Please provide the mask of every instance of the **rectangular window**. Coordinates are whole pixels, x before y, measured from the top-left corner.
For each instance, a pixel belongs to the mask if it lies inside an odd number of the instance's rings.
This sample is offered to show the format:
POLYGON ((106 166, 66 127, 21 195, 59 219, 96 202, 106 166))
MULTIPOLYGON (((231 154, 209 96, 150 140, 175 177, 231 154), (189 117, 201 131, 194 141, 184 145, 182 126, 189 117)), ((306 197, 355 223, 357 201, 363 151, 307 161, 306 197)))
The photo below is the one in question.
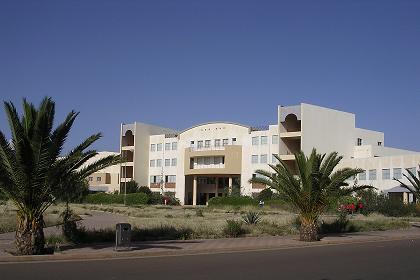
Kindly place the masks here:
POLYGON ((161 167, 162 165, 162 160, 161 159, 157 159, 156 162, 156 167, 161 167))
POLYGON ((209 157, 204 157, 204 165, 210 165, 212 163, 211 160, 213 158, 209 157))
POLYGON ((158 143, 160 144, 157 144, 157 151, 162 151, 162 143, 158 143))
POLYGON ((201 140, 197 142, 197 148, 200 148, 198 149, 203 148, 203 141, 201 140))
POLYGON ((273 135, 272 138, 272 144, 278 144, 279 136, 277 135, 273 135))
POLYGON ((155 167, 155 160, 150 160, 150 167, 155 167))
POLYGON ((167 150, 171 150, 171 143, 165 143, 165 148, 166 152, 167 150))
POLYGON ((268 143, 268 137, 266 136, 261 136, 261 145, 267 145, 268 143))
POLYGON ((151 152, 155 152, 156 150, 156 145, 155 144, 151 144, 150 152, 151 150, 151 152))
POLYGON ((416 178, 417 176, 416 167, 410 167, 412 168, 408 168, 407 171, 407 175, 409 176, 409 172, 408 171, 410 171, 416 178))
POLYGON ((169 159, 165 159, 165 166, 170 166, 171 162, 171 160, 169 159))
POLYGON ((211 144, 211 140, 205 140, 205 148, 210 148, 211 144))
POLYGON ((251 160, 252 164, 257 164, 258 162, 258 155, 252 155, 252 162, 251 160))
POLYGON ((176 175, 168 175, 166 176, 165 177, 165 182, 168 183, 175 183, 176 181, 176 175))
POLYGON ((361 146, 362 144, 362 139, 361 138, 357 138, 357 146, 361 146))
POLYGON ((259 137, 252 137, 252 145, 254 146, 259 145, 259 137))
POLYGON ((174 158, 172 160, 172 166, 176 166, 177 164, 177 160, 178 159, 174 158))
POLYGON ((214 146, 216 147, 220 147, 221 141, 220 139, 215 139, 214 142, 214 146))
POLYGON ((377 180, 377 173, 376 169, 371 169, 373 170, 369 170, 369 180, 377 180))
POLYGON ((97 177, 97 181, 100 182, 101 181, 101 177, 97 177))
POLYGON ((260 158, 260 163, 267 163, 267 154, 262 154, 260 158))
POLYGON ((237 141, 237 138, 232 138, 232 145, 235 145, 237 141))
POLYGON ((274 164, 278 164, 279 162, 275 156, 275 155, 279 156, 276 154, 272 154, 272 163, 274 164))
POLYGON ((93 177, 89 177, 89 181, 93 182, 91 181, 93 181, 93 177))
POLYGON ((177 142, 172 142, 172 150, 177 150, 177 142))
POLYGON ((194 146, 194 141, 190 141, 190 147, 193 148, 194 146))
POLYGON ((156 182, 155 179, 156 181, 156 177, 154 176, 150 176, 150 182, 151 184, 156 182))
POLYGON ((359 180, 362 181, 366 180, 366 171, 361 172, 363 173, 359 173, 359 180))
POLYGON ((393 171, 393 177, 396 179, 402 179, 402 169, 400 168, 394 168, 393 171))
POLYGON ((378 146, 382 146, 382 142, 379 141, 378 144, 378 146))
POLYGON ((227 139, 223 139, 223 141, 222 145, 225 146, 229 144, 229 140, 227 139))
POLYGON ((390 178, 390 169, 382 169, 382 180, 389 180, 390 178))

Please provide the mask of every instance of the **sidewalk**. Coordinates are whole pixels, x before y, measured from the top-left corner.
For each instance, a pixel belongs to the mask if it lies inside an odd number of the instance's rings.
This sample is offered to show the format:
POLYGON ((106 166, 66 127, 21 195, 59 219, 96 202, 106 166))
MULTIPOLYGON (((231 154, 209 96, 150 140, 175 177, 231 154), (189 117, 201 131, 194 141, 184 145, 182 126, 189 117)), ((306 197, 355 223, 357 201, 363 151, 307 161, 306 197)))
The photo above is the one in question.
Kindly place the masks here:
POLYGON ((0 262, 43 261, 78 260, 85 260, 119 258, 134 258, 164 256, 173 256, 193 254, 223 253, 230 252, 295 248, 344 244, 372 242, 391 240, 410 239, 420 239, 420 228, 413 227, 407 230, 399 230, 355 233, 338 235, 325 237, 319 242, 306 243, 298 241, 298 236, 285 236, 249 237, 230 239, 195 240, 177 241, 140 242, 132 244, 130 251, 126 251, 114 252, 114 244, 109 243, 67 248, 62 248, 62 252, 55 253, 54 255, 34 256, 22 256, 0 255, 0 262))

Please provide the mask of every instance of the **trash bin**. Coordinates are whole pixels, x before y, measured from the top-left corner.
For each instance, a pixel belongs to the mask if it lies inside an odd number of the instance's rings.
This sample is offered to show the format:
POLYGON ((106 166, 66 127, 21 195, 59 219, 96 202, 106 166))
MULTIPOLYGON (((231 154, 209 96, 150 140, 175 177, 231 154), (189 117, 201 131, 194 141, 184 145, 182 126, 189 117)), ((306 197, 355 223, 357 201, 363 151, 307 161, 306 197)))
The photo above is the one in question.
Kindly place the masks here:
POLYGON ((115 249, 116 251, 121 250, 130 250, 131 238, 131 225, 128 223, 120 223, 116 224, 116 238, 115 249))

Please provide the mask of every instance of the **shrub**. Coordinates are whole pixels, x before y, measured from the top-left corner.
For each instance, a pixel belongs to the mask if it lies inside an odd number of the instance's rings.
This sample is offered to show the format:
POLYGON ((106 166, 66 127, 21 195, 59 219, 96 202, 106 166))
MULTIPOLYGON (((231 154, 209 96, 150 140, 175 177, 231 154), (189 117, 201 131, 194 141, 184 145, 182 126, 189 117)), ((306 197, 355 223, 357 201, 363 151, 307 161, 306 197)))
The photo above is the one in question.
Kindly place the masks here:
POLYGON ((349 222, 346 211, 342 211, 337 219, 331 223, 322 223, 319 227, 320 232, 324 234, 333 233, 341 233, 352 232, 356 231, 355 227, 349 222))
POLYGON ((242 222, 234 220, 226 220, 226 223, 223 229, 223 234, 227 237, 233 237, 235 238, 245 234, 245 231, 243 227, 242 226, 242 222))
POLYGON ((127 195, 126 200, 127 205, 142 205, 147 204, 149 200, 149 196, 147 194, 143 193, 139 192, 141 193, 135 193, 127 195))
POLYGON ((197 208, 199 209, 196 209, 196 216, 199 217, 204 217, 203 210, 201 208, 197 208))
POLYGON ((137 192, 142 193, 144 193, 148 195, 149 197, 152 193, 152 192, 150 188, 146 186, 142 186, 140 187, 139 187, 137 192))
POLYGON ((265 188, 267 189, 264 189, 258 193, 257 198, 258 201, 263 200, 261 201, 266 201, 271 200, 273 196, 273 191, 269 188, 265 188))
MULTIPOLYGON (((124 202, 124 195, 118 195, 102 193, 98 193, 94 194, 91 194, 86 197, 85 202, 93 204, 123 204, 124 202)), ((149 200, 149 196, 143 193, 134 193, 130 194, 126 194, 126 204, 129 205, 143 204, 147 204, 149 200)))
POLYGON ((151 194, 149 196, 149 204, 155 205, 162 204, 163 198, 163 196, 158 192, 151 192, 151 194))
POLYGON ((261 221, 260 213, 255 212, 251 211, 250 211, 241 217, 246 224, 250 225, 254 225, 261 221))
POLYGON ((166 199, 166 205, 169 205, 176 206, 180 205, 180 203, 179 199, 175 197, 175 193, 173 192, 166 192, 163 197, 163 203, 166 199))
POLYGON ((250 197, 246 196, 237 196, 239 197, 234 196, 230 196, 228 197, 214 197, 209 200, 208 205, 211 206, 217 207, 218 206, 243 206, 252 205, 256 206, 258 205, 258 201, 250 197))

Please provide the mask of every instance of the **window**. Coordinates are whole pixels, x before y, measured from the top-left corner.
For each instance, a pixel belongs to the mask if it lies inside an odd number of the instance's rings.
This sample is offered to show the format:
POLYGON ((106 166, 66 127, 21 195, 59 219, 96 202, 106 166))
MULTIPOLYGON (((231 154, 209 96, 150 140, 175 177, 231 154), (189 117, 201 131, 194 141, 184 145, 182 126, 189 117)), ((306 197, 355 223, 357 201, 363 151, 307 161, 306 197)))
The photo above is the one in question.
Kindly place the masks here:
POLYGON ((277 135, 273 135, 272 138, 272 144, 278 144, 279 136, 277 135))
POLYGON ((211 142, 211 140, 205 140, 205 146, 206 148, 210 148, 211 142))
POLYGON ((165 148, 166 152, 167 150, 171 150, 171 143, 165 143, 165 148))
POLYGON ((365 180, 366 180, 366 171, 361 172, 363 173, 359 173, 359 180, 362 180, 360 181, 365 180))
POLYGON ((267 145, 268 143, 268 137, 266 136, 261 136, 261 145, 267 145))
POLYGON ((155 160, 150 160, 150 167, 155 167, 155 160))
POLYGON ((162 143, 158 143, 160 144, 157 144, 157 151, 162 151, 162 143))
POLYGON ((89 177, 89 181, 93 182, 91 181, 93 181, 93 177, 89 177))
POLYGON ((156 162, 156 167, 161 167, 162 165, 162 160, 161 159, 157 159, 156 162))
POLYGON ((157 184, 161 183, 161 178, 163 178, 159 175, 153 175, 151 176, 150 177, 150 182, 151 184, 155 183, 153 184, 157 184))
POLYGON ((177 150, 177 142, 172 142, 172 150, 177 150))
POLYGON ((258 155, 252 155, 252 162, 251 160, 252 164, 257 164, 258 162, 258 155))
POLYGON ((174 158, 172 160, 172 166, 176 166, 177 164, 177 160, 178 159, 174 158))
POLYGON ((382 180, 389 180, 390 178, 390 169, 382 169, 382 180))
POLYGON ((278 164, 279 162, 275 156, 275 155, 279 156, 276 154, 272 154, 272 163, 274 164, 278 164))
POLYGON ((171 162, 171 160, 169 159, 165 159, 165 166, 170 166, 171 162))
POLYGON ((193 149, 194 145, 194 141, 190 141, 190 147, 192 147, 193 149))
POLYGON ((407 169, 408 171, 407 170, 407 175, 409 175, 409 171, 408 173, 409 170, 413 175, 417 177, 416 171, 416 167, 412 167, 407 169))
POLYGON ((97 177, 97 181, 100 182, 101 181, 101 177, 97 177))
POLYGON ((215 139, 214 142, 214 146, 216 147, 220 147, 221 141, 220 139, 215 139))
POLYGON ((361 138, 357 138, 357 146, 361 146, 362 144, 362 139, 361 138))
POLYGON ((204 165, 210 165, 212 160, 211 159, 213 158, 209 157, 204 157, 204 165))
POLYGON ((150 176, 150 183, 155 183, 156 177, 154 176, 150 176))
POLYGON ((237 140, 237 138, 232 138, 232 145, 235 145, 237 140))
POLYGON ((369 180, 377 180, 377 173, 376 169, 371 169, 373 170, 369 170, 369 180))
POLYGON ((252 137, 252 145, 254 146, 259 145, 259 137, 252 137))
POLYGON ((382 142, 380 141, 376 144, 378 144, 378 146, 382 146, 382 142))
POLYGON ((393 177, 396 179, 402 179, 402 169, 400 168, 394 168, 393 171, 393 177))
POLYGON ((197 142, 197 148, 200 148, 198 149, 203 148, 203 141, 201 140, 197 142))
POLYGON ((267 163, 267 154, 262 154, 260 158, 260 163, 267 163))
POLYGON ((168 183, 175 183, 176 181, 176 176, 174 175, 169 175, 165 176, 165 182, 168 183))
POLYGON ((225 146, 229 144, 229 140, 227 139, 223 139, 222 145, 225 146))
POLYGON ((156 145, 155 144, 151 144, 150 152, 151 150, 151 152, 155 152, 156 150, 156 145))

